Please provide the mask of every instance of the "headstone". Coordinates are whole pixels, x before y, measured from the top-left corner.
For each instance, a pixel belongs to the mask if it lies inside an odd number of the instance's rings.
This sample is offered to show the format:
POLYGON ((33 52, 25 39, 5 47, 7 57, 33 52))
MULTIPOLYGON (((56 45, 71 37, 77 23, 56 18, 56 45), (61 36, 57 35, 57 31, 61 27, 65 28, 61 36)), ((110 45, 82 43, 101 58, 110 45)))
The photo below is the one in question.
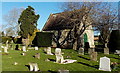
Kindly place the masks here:
POLYGON ((56 54, 59 55, 57 54, 61 55, 61 49, 60 48, 56 48, 55 51, 55 56, 56 54))
POLYGON ((95 61, 97 61, 97 52, 94 52, 90 54, 90 60, 95 61))
POLYGON ((8 47, 6 45, 4 48, 4 52, 7 53, 8 53, 8 47))
POLYGON ((115 50, 115 54, 118 54, 120 57, 120 50, 115 50))
POLYGON ((35 50, 39 50, 37 46, 36 45, 35 50))
POLYGON ((96 51, 95 50, 94 48, 89 48, 88 50, 88 54, 90 54, 96 51))
POLYGON ((35 58, 40 59, 40 53, 36 53, 35 56, 35 58))
POLYGON ((23 46, 22 49, 25 53, 27 50, 26 51, 26 46, 23 46))
POLYGON ((111 71, 110 64, 110 59, 106 57, 101 57, 100 60, 99 70, 107 71, 111 71))
POLYGON ((59 73, 69 73, 69 70, 58 70, 59 73))
POLYGON ((17 61, 16 63, 15 61, 13 65, 18 65, 17 61))
POLYGON ((78 50, 79 54, 84 55, 84 48, 79 48, 79 52, 78 50))
POLYGON ((51 52, 51 47, 48 47, 47 50, 47 54, 49 55, 53 55, 51 52))
POLYGON ((63 63, 64 59, 62 55, 58 54, 56 54, 56 63, 63 63))
POLYGON ((20 54, 24 56, 27 54, 25 53, 20 54))
POLYGON ((37 63, 29 63, 30 67, 30 71, 38 71, 39 69, 37 63))
POLYGON ((104 54, 109 54, 109 48, 104 48, 104 54))

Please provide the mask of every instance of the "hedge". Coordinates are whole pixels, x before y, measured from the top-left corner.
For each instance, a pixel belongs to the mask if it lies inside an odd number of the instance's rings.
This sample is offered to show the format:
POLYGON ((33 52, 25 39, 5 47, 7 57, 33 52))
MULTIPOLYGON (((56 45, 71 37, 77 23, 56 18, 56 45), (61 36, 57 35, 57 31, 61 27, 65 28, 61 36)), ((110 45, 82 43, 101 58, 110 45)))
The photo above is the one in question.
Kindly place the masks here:
POLYGON ((113 30, 111 33, 110 37, 109 44, 110 51, 120 50, 120 30, 113 30))
POLYGON ((35 37, 33 41, 32 40, 32 44, 34 44, 34 46, 43 47, 47 47, 52 46, 52 37, 53 33, 49 32, 37 32, 35 37))

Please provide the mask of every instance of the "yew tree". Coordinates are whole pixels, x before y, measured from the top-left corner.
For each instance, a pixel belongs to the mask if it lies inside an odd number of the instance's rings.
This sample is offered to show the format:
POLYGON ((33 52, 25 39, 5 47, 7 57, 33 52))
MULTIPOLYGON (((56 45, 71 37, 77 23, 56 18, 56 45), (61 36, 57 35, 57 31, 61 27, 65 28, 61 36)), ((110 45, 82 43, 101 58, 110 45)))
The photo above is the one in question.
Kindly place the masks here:
POLYGON ((39 18, 39 15, 36 15, 34 10, 35 9, 30 6, 27 6, 29 7, 25 9, 20 16, 19 20, 18 21, 19 25, 20 23, 20 30, 19 35, 23 37, 24 38, 28 38, 28 36, 32 36, 33 33, 36 28, 37 30, 37 22, 39 18))

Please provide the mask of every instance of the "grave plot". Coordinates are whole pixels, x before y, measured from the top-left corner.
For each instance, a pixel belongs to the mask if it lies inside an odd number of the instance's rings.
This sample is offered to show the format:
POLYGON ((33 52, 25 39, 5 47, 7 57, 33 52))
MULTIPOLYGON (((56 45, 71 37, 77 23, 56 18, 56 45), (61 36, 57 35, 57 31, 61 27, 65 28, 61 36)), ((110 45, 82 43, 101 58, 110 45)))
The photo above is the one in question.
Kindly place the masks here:
MULTIPOLYGON (((3 50, 2 55, 2 70, 5 71, 39 71, 39 70, 44 72, 45 71, 51 72, 58 71, 67 71, 65 70, 70 71, 103 71, 105 69, 106 71, 106 69, 103 65, 103 64, 100 59, 100 58, 105 56, 109 58, 110 58, 110 64, 108 64, 110 67, 107 68, 107 70, 116 71, 120 70, 120 59, 119 55, 113 54, 106 55, 103 53, 98 53, 100 52, 93 54, 95 53, 91 54, 88 54, 88 52, 84 52, 84 54, 82 54, 82 55, 72 49, 62 49, 62 51, 57 53, 55 53, 55 49, 53 48, 51 48, 51 52, 55 55, 46 55, 45 51, 44 53, 44 48, 39 48, 39 50, 37 50, 31 49, 25 52, 21 50, 9 50, 9 53, 6 54, 3 50), (73 63, 63 64, 55 63, 56 61, 56 54, 59 54, 63 56, 63 59, 68 59, 77 60, 77 61, 73 63), (26 66, 30 65, 29 66, 31 65, 31 69, 26 66), (34 63, 33 65, 28 63, 34 63), (90 55, 92 55, 91 59, 90 56, 90 55), (110 66, 112 65, 112 67, 110 66)), ((23 47, 21 46, 20 46, 21 48, 23 47)))

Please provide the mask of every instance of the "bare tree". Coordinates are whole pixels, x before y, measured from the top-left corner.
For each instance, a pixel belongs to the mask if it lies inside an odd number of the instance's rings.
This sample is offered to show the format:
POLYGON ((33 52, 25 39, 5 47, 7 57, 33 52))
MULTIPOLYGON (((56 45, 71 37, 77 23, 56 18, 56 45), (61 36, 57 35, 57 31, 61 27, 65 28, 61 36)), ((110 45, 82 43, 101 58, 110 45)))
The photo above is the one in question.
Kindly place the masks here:
POLYGON ((2 30, 6 30, 5 31, 8 37, 9 36, 13 36, 17 35, 18 30, 19 31, 18 18, 19 18, 21 13, 23 10, 23 8, 14 8, 7 13, 9 14, 4 15, 3 18, 5 22, 5 24, 3 26, 2 30))
POLYGON ((91 16, 95 14, 96 13, 95 11, 97 10, 94 10, 95 6, 100 4, 101 3, 96 3, 92 2, 94 3, 87 2, 89 3, 85 2, 80 3, 76 2, 67 2, 69 3, 64 3, 62 6, 62 10, 65 12, 61 13, 61 17, 63 18, 59 19, 59 24, 63 24, 64 27, 64 23, 65 24, 69 25, 67 27, 69 28, 71 25, 72 27, 69 31, 67 35, 63 41, 61 42, 59 42, 59 41, 61 37, 61 32, 62 34, 61 30, 58 30, 58 34, 56 35, 54 35, 54 39, 56 42, 58 47, 59 46, 64 45, 62 44, 66 42, 65 41, 71 40, 71 41, 73 44, 73 49, 75 49, 75 50, 81 47, 83 47, 81 39, 82 39, 82 36, 81 36, 87 28, 91 25, 93 21, 91 17, 91 16), (73 38, 69 39, 69 37, 72 31, 73 35, 73 38), (77 43, 79 42, 80 44, 77 43))
POLYGON ((106 49, 107 47, 107 45, 109 41, 110 34, 113 29, 116 29, 118 20, 118 16, 117 18, 118 15, 115 13, 117 13, 117 9, 112 8, 112 4, 108 3, 104 3, 103 6, 104 7, 99 8, 99 11, 97 11, 96 16, 94 18, 95 21, 93 22, 97 25, 94 27, 96 27, 99 32, 100 30, 100 40, 105 46, 106 49))

